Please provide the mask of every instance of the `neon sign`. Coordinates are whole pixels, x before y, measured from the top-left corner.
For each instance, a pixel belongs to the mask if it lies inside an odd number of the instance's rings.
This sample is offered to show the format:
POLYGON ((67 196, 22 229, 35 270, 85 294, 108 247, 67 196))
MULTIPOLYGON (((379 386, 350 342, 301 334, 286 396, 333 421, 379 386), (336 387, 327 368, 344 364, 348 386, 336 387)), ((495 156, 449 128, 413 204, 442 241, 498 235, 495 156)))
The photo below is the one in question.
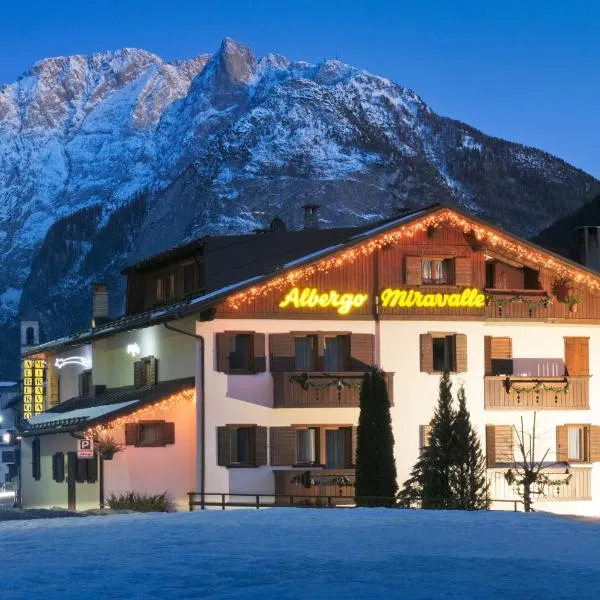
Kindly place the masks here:
POLYGON ((46 375, 46 360, 42 359, 25 359, 23 362, 23 418, 28 419, 44 411, 44 387, 46 375))
POLYGON ((346 315, 354 308, 359 308, 363 306, 368 298, 368 294, 354 293, 340 293, 335 290, 331 290, 327 292, 321 292, 316 288, 306 288, 302 289, 295 287, 287 293, 285 297, 279 304, 279 308, 285 308, 291 305, 295 308, 313 308, 318 307, 325 308, 330 307, 335 308, 340 315, 346 315))
POLYGON ((79 356, 73 356, 66 358, 57 358, 55 362, 55 366, 59 369, 65 366, 72 364, 79 365, 87 369, 91 368, 91 362, 88 358, 79 356))
POLYGON ((446 307, 457 308, 481 308, 485 307, 486 301, 486 296, 479 290, 475 288, 466 288, 460 293, 423 293, 412 289, 408 290, 402 290, 389 288, 382 291, 380 296, 382 307, 387 308, 401 307, 402 308, 409 308, 414 306, 428 308, 442 308, 446 307))

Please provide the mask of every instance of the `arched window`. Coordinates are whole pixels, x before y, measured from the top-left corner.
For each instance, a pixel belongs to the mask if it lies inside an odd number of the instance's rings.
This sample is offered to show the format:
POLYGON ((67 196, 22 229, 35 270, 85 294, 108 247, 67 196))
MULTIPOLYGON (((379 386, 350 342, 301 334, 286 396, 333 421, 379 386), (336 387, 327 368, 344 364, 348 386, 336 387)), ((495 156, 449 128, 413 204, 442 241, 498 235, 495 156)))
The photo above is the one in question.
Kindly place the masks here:
POLYGON ((30 346, 34 345, 35 335, 34 328, 30 326, 31 327, 27 327, 26 332, 26 345, 30 346))

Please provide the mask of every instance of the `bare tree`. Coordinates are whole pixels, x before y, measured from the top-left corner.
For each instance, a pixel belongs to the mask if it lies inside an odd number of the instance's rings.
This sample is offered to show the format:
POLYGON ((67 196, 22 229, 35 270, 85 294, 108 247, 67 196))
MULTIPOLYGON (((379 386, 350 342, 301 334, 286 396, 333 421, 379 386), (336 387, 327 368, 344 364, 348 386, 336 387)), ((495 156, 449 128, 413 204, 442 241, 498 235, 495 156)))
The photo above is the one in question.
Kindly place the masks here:
POLYGON ((532 431, 526 434, 522 416, 520 431, 513 425, 517 440, 518 457, 514 458, 513 465, 505 474, 505 479, 509 485, 516 485, 517 493, 522 497, 525 512, 533 511, 534 498, 545 495, 548 486, 555 485, 569 484, 572 475, 567 467, 563 478, 553 478, 557 473, 548 471, 560 465, 556 462, 550 463, 545 462, 551 449, 546 449, 540 460, 536 460, 535 452, 536 438, 536 415, 534 411, 532 431))

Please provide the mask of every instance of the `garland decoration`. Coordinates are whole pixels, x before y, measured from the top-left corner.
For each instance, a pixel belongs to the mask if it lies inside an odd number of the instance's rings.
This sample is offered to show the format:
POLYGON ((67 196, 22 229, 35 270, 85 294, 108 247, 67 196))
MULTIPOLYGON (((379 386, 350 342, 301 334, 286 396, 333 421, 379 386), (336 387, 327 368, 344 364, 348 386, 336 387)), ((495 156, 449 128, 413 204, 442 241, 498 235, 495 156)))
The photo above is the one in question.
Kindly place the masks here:
POLYGON ((533 312, 533 311, 538 308, 542 307, 548 309, 552 303, 552 297, 547 295, 538 300, 534 300, 519 294, 508 298, 502 298, 494 294, 488 294, 486 300, 488 306, 493 304, 499 308, 499 316, 502 316, 502 311, 504 307, 512 304, 521 302, 527 305, 531 317, 533 312))

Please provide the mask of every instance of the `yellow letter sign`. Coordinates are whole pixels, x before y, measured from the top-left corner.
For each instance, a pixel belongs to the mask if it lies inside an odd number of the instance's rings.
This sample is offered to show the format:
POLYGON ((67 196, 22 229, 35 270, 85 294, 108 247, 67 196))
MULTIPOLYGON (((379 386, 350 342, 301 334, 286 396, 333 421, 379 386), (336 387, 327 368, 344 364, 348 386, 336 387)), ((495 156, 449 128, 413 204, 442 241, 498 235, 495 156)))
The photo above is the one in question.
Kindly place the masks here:
POLYGON ((481 291, 475 288, 466 288, 460 293, 423 293, 413 290, 402 290, 387 288, 381 294, 381 303, 384 308, 392 308, 396 307, 407 308, 413 307, 438 308, 450 307, 454 308, 458 307, 465 308, 481 308, 485 307, 486 297, 481 291))
POLYGON ((321 292, 316 288, 305 288, 301 290, 296 287, 289 291, 285 297, 279 304, 279 308, 285 308, 291 305, 295 308, 313 308, 317 307, 325 308, 330 307, 335 308, 340 315, 347 315, 352 309, 362 307, 368 299, 368 295, 359 293, 345 293, 341 294, 333 289, 328 292, 321 292))

